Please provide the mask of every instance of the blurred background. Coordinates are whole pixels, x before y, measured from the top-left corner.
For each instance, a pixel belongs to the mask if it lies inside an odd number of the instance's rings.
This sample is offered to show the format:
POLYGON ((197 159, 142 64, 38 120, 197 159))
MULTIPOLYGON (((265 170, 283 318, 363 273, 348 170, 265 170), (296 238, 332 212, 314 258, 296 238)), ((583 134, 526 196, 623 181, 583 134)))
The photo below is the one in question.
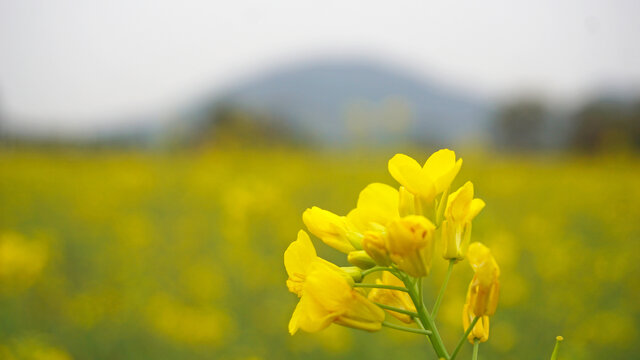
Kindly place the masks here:
MULTIPOLYGON (((435 356, 423 337, 386 330, 371 334, 334 326, 318 334, 289 336, 286 326, 298 298, 286 290, 282 254, 302 226, 301 211, 314 205, 345 215, 354 206, 359 191, 372 181, 396 185, 386 170, 387 159, 401 151, 422 162, 439 147, 453 148, 465 161, 454 188, 471 179, 488 206, 474 222, 473 239, 491 247, 502 269, 502 292, 498 313, 492 318, 490 340, 479 350, 482 359, 547 359, 557 334, 565 336, 561 359, 629 359, 638 356, 640 339, 640 5, 637 1, 434 2, 428 1, 288 1, 182 2, 160 1, 6 1, 0 1, 0 359, 431 359, 435 356)), ((438 321, 450 350, 462 333, 461 310, 472 269, 464 262, 456 267, 438 321)), ((426 295, 434 300, 447 264, 436 259, 426 295)), ((315 240, 320 255, 346 266, 345 257, 315 240)))

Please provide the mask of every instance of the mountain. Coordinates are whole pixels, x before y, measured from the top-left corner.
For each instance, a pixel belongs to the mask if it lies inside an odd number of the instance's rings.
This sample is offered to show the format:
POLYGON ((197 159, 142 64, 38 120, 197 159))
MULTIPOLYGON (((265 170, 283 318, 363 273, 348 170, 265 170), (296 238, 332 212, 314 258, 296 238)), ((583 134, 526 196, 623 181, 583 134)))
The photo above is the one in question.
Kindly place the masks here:
MULTIPOLYGON (((205 96, 195 108, 210 109, 213 104, 231 104, 262 113, 274 114, 294 128, 308 132, 321 141, 338 142, 347 140, 354 131, 374 133, 376 140, 383 141, 392 136, 441 142, 448 142, 485 134, 492 109, 492 104, 458 90, 452 89, 390 66, 364 60, 321 60, 282 67, 245 81, 216 94, 205 96)), ((189 111, 193 114, 199 111, 189 111)))

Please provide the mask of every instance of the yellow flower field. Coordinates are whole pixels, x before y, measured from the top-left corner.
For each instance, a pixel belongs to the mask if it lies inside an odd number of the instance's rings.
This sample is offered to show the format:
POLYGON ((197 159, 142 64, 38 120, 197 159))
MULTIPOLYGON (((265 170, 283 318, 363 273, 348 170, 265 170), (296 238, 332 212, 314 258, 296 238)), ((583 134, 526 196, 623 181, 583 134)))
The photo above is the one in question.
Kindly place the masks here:
MULTIPOLYGON (((435 357, 423 337, 384 329, 372 334, 333 325, 315 335, 299 332, 291 337, 287 327, 297 300, 287 289, 282 254, 303 226, 302 212, 313 205, 344 215, 355 206, 358 192, 371 182, 396 184, 387 171, 387 160, 402 151, 423 162, 434 149, 394 149, 374 151, 323 152, 297 149, 216 150, 170 154, 160 153, 58 150, 50 151, 0 150, 0 359, 376 359, 429 359, 435 357)), ((456 190, 471 178, 477 196, 487 204, 474 220, 472 240, 488 245, 500 266, 500 307, 491 320, 491 339, 481 349, 480 359, 549 359, 557 335, 565 336, 559 359, 628 359, 636 356, 640 334, 640 157, 626 155, 591 158, 562 155, 506 155, 457 150, 464 163, 453 185, 456 190)), ((462 333, 461 311, 473 272, 469 266, 458 266, 455 270, 438 316, 444 340, 458 339, 462 333)), ((448 265, 437 248, 425 291, 434 299, 448 265)), ((319 256, 341 265, 347 265, 343 255, 313 239, 319 256)), ((460 358, 469 358, 469 348, 464 348, 460 358)), ((456 343, 444 343, 450 350, 456 343)))

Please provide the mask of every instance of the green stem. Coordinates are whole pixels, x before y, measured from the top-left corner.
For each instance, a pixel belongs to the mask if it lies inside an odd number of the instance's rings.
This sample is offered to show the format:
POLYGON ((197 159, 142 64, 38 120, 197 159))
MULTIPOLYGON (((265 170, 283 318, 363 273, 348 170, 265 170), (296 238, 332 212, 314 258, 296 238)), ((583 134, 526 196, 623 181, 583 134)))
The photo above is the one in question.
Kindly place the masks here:
POLYGON ((396 274, 396 271, 389 267, 378 266, 365 270, 362 271, 362 277, 364 277, 372 273, 384 271, 388 271, 394 274, 396 274))
POLYGON ((562 336, 557 336, 556 338, 556 342, 551 358, 551 360, 557 360, 558 356, 559 346, 560 342, 564 341, 562 336))
POLYGON ((374 302, 376 305, 384 309, 391 311, 408 315, 412 317, 418 317, 418 313, 408 310, 395 307, 375 302, 374 302))
POLYGON ((457 344, 451 356, 450 360, 454 360, 461 348, 465 340, 471 332, 474 327, 480 318, 481 317, 474 317, 473 321, 471 323, 457 344))
POLYGON ((444 294, 446 291, 447 286, 451 276, 453 268, 455 264, 455 260, 450 260, 446 275, 443 283, 441 287, 435 303, 431 314, 432 318, 435 319, 444 296, 444 294))
POLYGON ((477 360, 478 358, 478 354, 480 342, 479 341, 475 341, 473 346, 473 351, 472 360, 477 360))
POLYGON ((414 333, 425 335, 427 335, 431 334, 431 331, 415 328, 407 327, 390 323, 386 321, 382 321, 382 326, 383 326, 397 330, 414 333))
POLYGON ((401 279, 405 284, 409 290, 408 292, 417 310, 419 320, 426 331, 431 331, 427 335, 436 353, 439 358, 449 359, 449 355, 439 334, 435 324, 431 318, 429 313, 424 306, 424 304, 418 296, 419 292, 417 284, 413 283, 408 276, 401 276, 401 279))
POLYGON ((369 284, 355 283, 354 285, 353 283, 353 287, 368 288, 376 288, 394 290, 406 292, 409 292, 409 290, 403 287, 390 285, 378 284, 369 284))

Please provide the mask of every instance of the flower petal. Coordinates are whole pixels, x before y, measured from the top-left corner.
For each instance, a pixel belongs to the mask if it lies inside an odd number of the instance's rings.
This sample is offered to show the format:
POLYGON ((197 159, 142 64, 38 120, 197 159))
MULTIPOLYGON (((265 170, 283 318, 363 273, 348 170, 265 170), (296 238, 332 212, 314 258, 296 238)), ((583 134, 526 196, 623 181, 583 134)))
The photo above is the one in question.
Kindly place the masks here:
POLYGON ((424 168, 426 173, 428 173, 435 182, 436 194, 442 192, 448 188, 459 171, 462 164, 462 159, 456 160, 454 151, 447 149, 441 149, 430 156, 425 163, 424 168))
POLYGON ((478 198, 472 200, 469 209, 466 219, 468 222, 472 221, 485 206, 485 202, 482 200, 478 198))
POLYGON ((305 275, 308 273, 308 269, 311 263, 316 259, 317 255, 316 251, 308 235, 304 230, 300 230, 297 236, 297 240, 291 243, 284 253, 284 263, 287 273, 291 279, 295 279, 301 275, 305 275))
POLYGON ((398 209, 399 207, 399 195, 396 189, 388 185, 380 183, 373 183, 368 185, 360 192, 357 204, 358 211, 361 221, 366 223, 373 222, 383 225, 399 217, 398 209))
POLYGON ((402 154, 397 154, 388 161, 388 169, 392 177, 411 192, 415 194, 418 193, 419 188, 420 174, 422 168, 418 162, 409 156, 402 154))
POLYGON ((318 237, 326 244, 344 253, 356 250, 347 237, 348 229, 346 217, 337 215, 329 211, 314 206, 314 207, 305 210, 303 214, 303 221, 311 233, 318 237))

